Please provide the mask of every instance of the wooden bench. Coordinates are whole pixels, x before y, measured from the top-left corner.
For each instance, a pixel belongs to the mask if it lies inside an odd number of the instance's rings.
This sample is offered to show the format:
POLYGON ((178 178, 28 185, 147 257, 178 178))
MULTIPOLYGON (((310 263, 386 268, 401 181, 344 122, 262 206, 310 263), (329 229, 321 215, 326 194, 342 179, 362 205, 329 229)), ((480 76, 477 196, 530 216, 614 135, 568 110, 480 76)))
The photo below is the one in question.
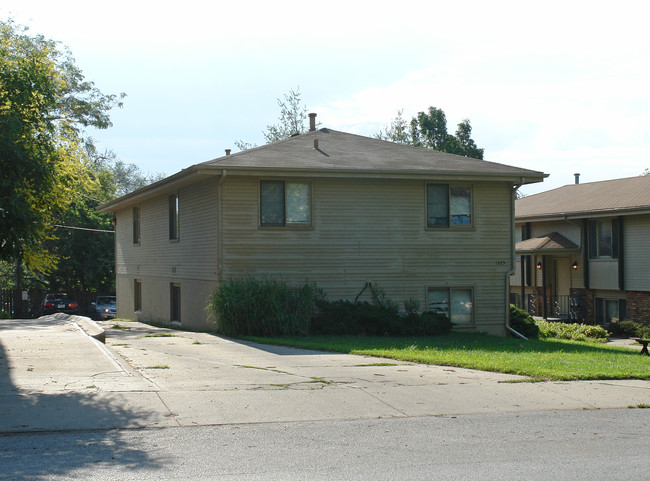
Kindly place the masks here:
POLYGON ((633 340, 640 344, 642 344, 642 349, 640 353, 641 355, 645 354, 646 355, 650 355, 648 349, 648 344, 650 343, 650 339, 634 338, 633 339, 633 340))

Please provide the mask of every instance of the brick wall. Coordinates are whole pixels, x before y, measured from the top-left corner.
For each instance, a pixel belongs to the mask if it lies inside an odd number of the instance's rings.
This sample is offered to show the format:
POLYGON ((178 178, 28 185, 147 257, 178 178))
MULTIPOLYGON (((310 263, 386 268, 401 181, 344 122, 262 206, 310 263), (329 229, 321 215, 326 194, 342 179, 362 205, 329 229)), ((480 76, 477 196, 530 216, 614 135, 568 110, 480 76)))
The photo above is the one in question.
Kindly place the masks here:
POLYGON ((626 311, 627 320, 638 322, 643 324, 650 325, 650 292, 628 291, 626 296, 627 300, 627 313, 626 311))

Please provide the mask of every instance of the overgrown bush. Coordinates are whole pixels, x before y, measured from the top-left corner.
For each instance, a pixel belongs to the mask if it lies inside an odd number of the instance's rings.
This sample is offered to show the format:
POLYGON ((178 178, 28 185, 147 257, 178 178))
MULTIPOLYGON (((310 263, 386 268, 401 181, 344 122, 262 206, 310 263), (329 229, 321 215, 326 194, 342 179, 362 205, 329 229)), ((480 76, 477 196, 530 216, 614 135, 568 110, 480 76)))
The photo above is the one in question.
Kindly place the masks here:
POLYGON ((397 309, 367 302, 352 302, 347 300, 329 301, 322 299, 315 302, 316 309, 312 319, 311 330, 312 334, 337 335, 390 335, 395 332, 397 325, 400 321, 397 309))
POLYGON ((406 300, 407 316, 401 317, 398 312, 398 304, 387 297, 382 289, 375 288, 373 292, 373 302, 352 302, 347 300, 327 301, 315 284, 306 284, 296 290, 283 282, 268 277, 260 278, 231 279, 220 285, 210 298, 208 307, 215 316, 217 332, 233 336, 262 336, 269 337, 312 334, 331 335, 406 336, 435 336, 449 333, 452 325, 447 316, 432 312, 416 313, 420 303, 406 300))
POLYGON ((420 304, 421 306, 419 299, 415 297, 411 297, 409 298, 404 300, 403 303, 405 311, 407 315, 411 315, 416 314, 418 313, 420 309, 420 304))
POLYGON ((274 336, 295 335, 306 335, 309 331, 309 327, 315 299, 321 294, 314 284, 306 284, 296 289, 292 288, 285 282, 268 277, 258 278, 249 277, 242 279, 233 279, 222 283, 210 298, 208 307, 215 316, 217 331, 226 335, 274 336))
POLYGON ((535 338, 539 336, 539 329, 535 321, 529 313, 519 308, 512 304, 510 304, 510 326, 516 331, 529 338, 535 338))
POLYGON ((9 312, 2 310, 0 310, 0 319, 11 319, 12 316, 11 315, 9 312))
POLYGON ((539 338, 552 338, 574 340, 594 340, 604 342, 609 338, 609 332, 600 326, 582 324, 544 321, 545 320, 537 320, 536 323, 539 328, 539 338))
POLYGON ((621 321, 611 325, 612 334, 619 336, 631 337, 650 338, 650 326, 642 324, 637 322, 631 321, 621 321))
POLYGON ((420 314, 416 313, 409 314, 401 320, 401 336, 437 336, 451 333, 452 324, 448 316, 443 314, 430 311, 426 311, 420 314))
POLYGON ((331 301, 321 299, 316 302, 316 309, 312 322, 312 334, 334 335, 403 336, 432 336, 446 334, 450 332, 452 325, 448 317, 443 314, 428 312, 421 313, 411 312, 404 317, 400 317, 395 303, 371 304, 367 302, 352 302, 347 300, 331 301))

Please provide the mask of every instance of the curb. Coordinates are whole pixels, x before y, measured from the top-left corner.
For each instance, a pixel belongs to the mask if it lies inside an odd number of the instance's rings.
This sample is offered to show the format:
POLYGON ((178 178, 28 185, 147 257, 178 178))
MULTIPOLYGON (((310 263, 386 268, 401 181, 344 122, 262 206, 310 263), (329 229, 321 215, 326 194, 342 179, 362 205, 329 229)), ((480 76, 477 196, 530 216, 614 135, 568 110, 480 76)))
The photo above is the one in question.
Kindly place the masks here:
POLYGON ((105 344, 106 335, 105 330, 101 327, 94 321, 88 317, 73 315, 70 316, 71 320, 77 324, 87 335, 105 344))

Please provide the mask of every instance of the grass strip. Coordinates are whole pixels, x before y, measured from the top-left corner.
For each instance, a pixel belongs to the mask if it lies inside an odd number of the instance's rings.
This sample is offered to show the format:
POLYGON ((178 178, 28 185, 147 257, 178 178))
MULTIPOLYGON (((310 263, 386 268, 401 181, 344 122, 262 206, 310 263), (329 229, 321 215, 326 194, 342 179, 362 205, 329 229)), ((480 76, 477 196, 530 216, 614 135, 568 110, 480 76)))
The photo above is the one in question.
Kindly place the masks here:
POLYGON ((436 337, 402 338, 337 336, 284 337, 280 338, 246 337, 247 340, 263 343, 378 357, 426 364, 452 366, 527 376, 539 380, 555 380, 650 379, 650 357, 640 356, 637 350, 591 342, 550 339, 522 341, 518 339, 490 336, 482 334, 454 332, 448 335, 436 337))

